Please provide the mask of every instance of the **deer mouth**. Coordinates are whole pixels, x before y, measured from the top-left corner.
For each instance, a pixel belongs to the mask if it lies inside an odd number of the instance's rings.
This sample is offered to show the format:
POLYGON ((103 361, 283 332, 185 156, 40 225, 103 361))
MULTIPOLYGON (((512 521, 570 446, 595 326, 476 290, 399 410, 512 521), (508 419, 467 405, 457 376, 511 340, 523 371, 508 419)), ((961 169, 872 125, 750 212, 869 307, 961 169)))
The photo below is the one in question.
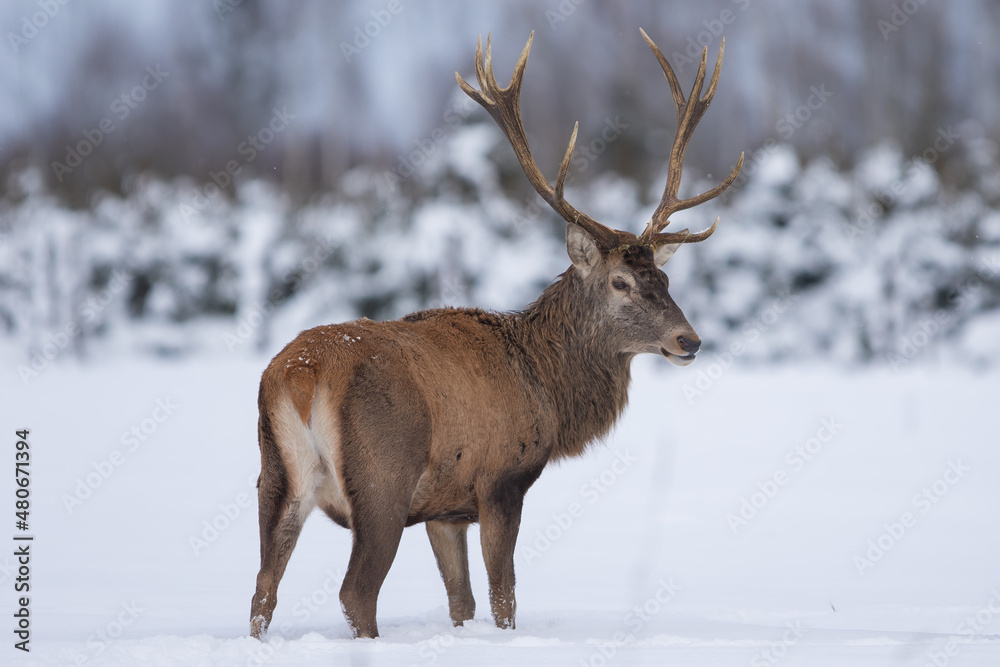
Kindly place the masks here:
POLYGON ((686 366, 692 363, 696 357, 696 353, 691 353, 684 355, 678 355, 668 352, 665 348, 661 347, 660 353, 669 361, 675 365, 680 366, 686 366))

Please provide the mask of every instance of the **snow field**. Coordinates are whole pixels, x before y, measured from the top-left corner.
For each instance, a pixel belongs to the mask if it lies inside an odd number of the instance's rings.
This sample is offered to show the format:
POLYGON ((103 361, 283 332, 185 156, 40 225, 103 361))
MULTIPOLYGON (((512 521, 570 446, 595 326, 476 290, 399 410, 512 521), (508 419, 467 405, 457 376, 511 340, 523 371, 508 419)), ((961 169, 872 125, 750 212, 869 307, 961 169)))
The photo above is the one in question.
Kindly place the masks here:
MULTIPOLYGON (((408 528, 379 599, 380 639, 352 640, 336 599, 350 549, 350 534, 318 514, 308 521, 282 583, 268 643, 248 639, 248 613, 258 562, 256 514, 256 383, 266 359, 236 356, 175 362, 118 361, 99 366, 53 366, 24 388, 9 382, 3 388, 7 428, 31 428, 34 545, 31 655, 4 648, 21 665, 130 665, 385 664, 606 664, 749 665, 929 664, 992 665, 1000 662, 996 615, 1000 608, 997 470, 1000 465, 991 411, 996 380, 988 375, 940 367, 850 373, 818 366, 785 367, 773 372, 730 368, 699 396, 686 391, 699 365, 679 370, 653 359, 637 360, 630 408, 612 436, 583 457, 549 467, 527 495, 516 555, 518 605, 517 630, 500 632, 491 623, 477 529, 470 531, 470 560, 478 608, 476 620, 457 630, 449 622, 444 592, 423 527, 408 528)), ((15 600, 10 592, 0 598, 5 614, 15 600)), ((0 561, 8 592, 11 562, 0 561)), ((6 478, 2 497, 14 497, 6 478)))

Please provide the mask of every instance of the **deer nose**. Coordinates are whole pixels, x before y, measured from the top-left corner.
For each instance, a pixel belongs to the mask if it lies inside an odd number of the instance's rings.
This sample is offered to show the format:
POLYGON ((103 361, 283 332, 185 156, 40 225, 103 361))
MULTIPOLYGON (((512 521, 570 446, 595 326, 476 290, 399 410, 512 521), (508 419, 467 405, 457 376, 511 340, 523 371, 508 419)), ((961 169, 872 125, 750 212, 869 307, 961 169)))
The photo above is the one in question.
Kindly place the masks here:
POLYGON ((689 354, 695 354, 700 348, 701 343, 700 339, 696 338, 692 339, 681 335, 676 338, 677 345, 685 352, 689 354))

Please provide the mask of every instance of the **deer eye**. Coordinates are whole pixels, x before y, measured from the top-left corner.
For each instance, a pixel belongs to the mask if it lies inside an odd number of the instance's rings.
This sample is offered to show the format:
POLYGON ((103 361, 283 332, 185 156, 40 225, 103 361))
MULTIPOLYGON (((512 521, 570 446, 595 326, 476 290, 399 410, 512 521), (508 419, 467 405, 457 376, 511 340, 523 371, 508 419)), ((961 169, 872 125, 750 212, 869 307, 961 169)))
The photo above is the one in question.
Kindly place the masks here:
POLYGON ((627 282, 620 278, 615 278, 612 282, 613 288, 620 291, 625 291, 629 289, 629 286, 627 282))

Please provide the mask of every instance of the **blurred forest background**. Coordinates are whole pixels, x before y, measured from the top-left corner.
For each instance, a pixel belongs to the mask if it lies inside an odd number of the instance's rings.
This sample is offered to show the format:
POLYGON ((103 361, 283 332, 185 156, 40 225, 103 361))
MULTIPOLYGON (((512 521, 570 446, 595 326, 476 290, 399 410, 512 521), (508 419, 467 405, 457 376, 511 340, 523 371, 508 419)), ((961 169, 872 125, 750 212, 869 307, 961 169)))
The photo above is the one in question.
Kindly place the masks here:
POLYGON ((831 359, 838 363, 884 363, 895 369, 917 360, 959 360, 982 368, 1000 359, 1000 4, 990 0, 730 0, 645 2, 570 0, 457 3, 413 0, 346 2, 254 0, 146 1, 19 0, 0 7, 0 84, 8 94, 0 112, 0 333, 24 378, 58 358, 135 352, 171 355, 220 350, 273 353, 297 329, 361 315, 384 319, 436 304, 522 308, 568 264, 561 238, 564 226, 533 194, 498 128, 456 87, 455 69, 472 81, 476 36, 492 33, 497 77, 505 83, 530 31, 536 34, 522 94, 523 116, 536 159, 552 179, 575 120, 581 136, 566 191, 573 204, 609 225, 639 231, 660 197, 675 115, 667 84, 637 29, 643 27, 671 60, 685 89, 692 83, 702 45, 708 47, 710 68, 724 36, 727 50, 718 92, 688 151, 682 194, 711 187, 746 150, 744 174, 722 200, 678 216, 674 225, 702 228, 721 215, 720 229, 709 242, 680 251, 669 267, 673 294, 720 361, 733 342, 742 341, 746 360, 831 359))

